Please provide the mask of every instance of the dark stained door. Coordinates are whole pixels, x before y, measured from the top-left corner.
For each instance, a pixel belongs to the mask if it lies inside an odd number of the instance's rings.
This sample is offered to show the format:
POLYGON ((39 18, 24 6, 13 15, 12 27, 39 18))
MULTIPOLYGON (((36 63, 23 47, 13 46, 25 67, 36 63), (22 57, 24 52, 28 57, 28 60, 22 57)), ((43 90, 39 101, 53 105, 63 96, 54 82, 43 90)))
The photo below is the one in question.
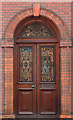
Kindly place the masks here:
POLYGON ((33 86, 36 86, 36 44, 18 44, 17 46, 16 44, 16 48, 17 54, 15 55, 16 59, 16 63, 15 61, 16 66, 15 70, 16 74, 15 79, 16 77, 16 84, 15 82, 16 86, 15 91, 16 95, 15 93, 15 99, 16 97, 15 102, 16 114, 23 115, 32 115, 36 113, 36 87, 33 86))
POLYGON ((37 116, 41 117, 43 114, 44 116, 47 115, 45 116, 50 115, 54 115, 59 114, 59 55, 58 44, 37 44, 37 105, 38 109, 37 107, 38 113, 39 115, 37 116))
POLYGON ((25 117, 29 117, 28 116, 37 118, 44 117, 50 115, 54 115, 59 114, 59 57, 58 44, 52 44, 48 43, 46 44, 18 44, 16 45, 16 49, 17 53, 15 55, 15 73, 16 71, 15 78, 15 113, 19 115, 24 115, 25 117))

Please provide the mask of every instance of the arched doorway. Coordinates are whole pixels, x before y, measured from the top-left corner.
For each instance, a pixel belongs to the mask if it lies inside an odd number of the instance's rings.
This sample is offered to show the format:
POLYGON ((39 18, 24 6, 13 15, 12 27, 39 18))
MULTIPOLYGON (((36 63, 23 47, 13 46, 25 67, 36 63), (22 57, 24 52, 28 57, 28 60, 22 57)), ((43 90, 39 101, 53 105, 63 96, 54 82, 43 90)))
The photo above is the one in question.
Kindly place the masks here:
POLYGON ((53 23, 50 21, 46 20, 42 17, 40 15, 39 19, 38 17, 33 18, 33 16, 31 17, 26 19, 22 21, 21 22, 17 27, 15 31, 14 39, 15 39, 14 58, 14 112, 16 115, 16 117, 37 118, 39 118, 44 117, 42 118, 49 117, 58 117, 58 116, 60 113, 60 90, 59 71, 59 35, 57 31, 57 28, 55 28, 53 23))
MULTIPOLYGON (((15 91, 13 93, 13 89, 17 87, 16 84, 13 84, 16 80, 14 76, 16 76, 16 71, 13 70, 13 66, 16 60, 12 58, 14 57, 13 53, 17 53, 18 52, 14 51, 14 44, 15 42, 15 46, 20 43, 21 44, 33 44, 35 43, 36 45, 38 41, 38 44, 49 44, 54 43, 58 46, 59 45, 58 49, 60 49, 60 74, 60 78, 57 78, 58 82, 59 82, 60 79, 61 89, 61 99, 57 101, 60 102, 61 106, 60 118, 66 118, 71 117, 71 102, 68 101, 71 99, 71 91, 70 83, 71 85, 70 76, 68 77, 67 75, 68 73, 71 74, 67 71, 70 71, 69 60, 67 63, 68 57, 72 54, 69 54, 69 48, 72 44, 68 37, 67 31, 63 21, 62 20, 58 15, 51 11, 44 8, 40 8, 39 15, 38 17, 34 17, 34 15, 33 8, 28 8, 30 9, 24 10, 14 16, 9 23, 4 34, 4 37, 2 41, 1 45, 4 50, 3 50, 5 55, 3 59, 4 59, 4 78, 5 82, 4 80, 5 87, 4 85, 5 93, 5 101, 3 105, 4 105, 4 109, 5 115, 2 115, 2 117, 6 118, 12 117, 10 118, 15 118, 15 114, 17 114, 16 110, 16 106, 17 100, 16 102, 14 101, 16 97, 17 93, 16 95, 14 95, 15 91), (18 41, 19 32, 20 34, 21 32, 23 27, 27 26, 30 22, 31 24, 35 21, 39 22, 41 23, 48 27, 52 32, 53 30, 53 35, 56 37, 48 37, 48 39, 46 38, 43 39, 42 37, 40 38, 34 38, 34 39, 30 37, 31 38, 25 38, 25 40, 24 41, 22 37, 20 41, 18 41), (69 90, 68 94, 67 91, 67 90, 69 90), (9 66, 8 68, 8 64, 9 62, 9 66), (9 61, 7 60, 8 58, 9 60, 9 61), (65 57, 65 62, 64 60, 65 57), (10 90, 9 88, 10 85, 10 90), (31 16, 31 20, 30 18, 31 16), (42 17, 42 21, 41 19, 42 17), (10 55, 10 59, 9 57, 10 55), (64 49, 65 48, 67 49, 64 49), (67 77, 67 80, 66 78, 67 77)), ((47 116, 51 118, 52 118, 53 114, 51 116, 49 115, 45 115, 45 117, 47 116)), ((32 115, 26 115, 26 117, 30 117, 32 115)), ((25 117, 25 115, 21 115, 20 118, 21 116, 25 117)), ((59 73, 58 72, 58 77, 59 77, 59 73)), ((59 60, 59 56, 58 54, 58 58, 59 60)), ((58 53, 59 51, 59 50, 57 51, 58 53)), ((59 110, 57 110, 58 111, 59 113, 59 110)), ((58 107, 56 108, 58 109, 58 107)), ((59 93, 59 90, 58 91, 59 93)), ((41 116, 42 118, 42 115, 41 116)))

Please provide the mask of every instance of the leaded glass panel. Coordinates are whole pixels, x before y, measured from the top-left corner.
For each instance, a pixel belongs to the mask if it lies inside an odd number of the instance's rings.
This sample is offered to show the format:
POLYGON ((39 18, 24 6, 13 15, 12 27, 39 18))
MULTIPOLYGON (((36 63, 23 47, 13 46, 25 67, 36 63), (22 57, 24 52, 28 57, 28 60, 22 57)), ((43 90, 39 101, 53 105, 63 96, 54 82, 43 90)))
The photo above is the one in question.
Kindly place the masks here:
POLYGON ((20 72, 19 77, 19 81, 22 82, 32 82, 33 81, 32 78, 32 47, 20 47, 19 50, 19 74, 20 72))
POLYGON ((54 82, 54 46, 42 46, 41 48, 40 46, 41 58, 41 82, 54 82))
POLYGON ((34 24, 30 24, 26 26, 25 27, 21 32, 19 36, 19 38, 23 38, 32 37, 37 37, 35 38, 40 37, 52 37, 53 35, 52 31, 46 26, 40 23, 32 23, 34 24))

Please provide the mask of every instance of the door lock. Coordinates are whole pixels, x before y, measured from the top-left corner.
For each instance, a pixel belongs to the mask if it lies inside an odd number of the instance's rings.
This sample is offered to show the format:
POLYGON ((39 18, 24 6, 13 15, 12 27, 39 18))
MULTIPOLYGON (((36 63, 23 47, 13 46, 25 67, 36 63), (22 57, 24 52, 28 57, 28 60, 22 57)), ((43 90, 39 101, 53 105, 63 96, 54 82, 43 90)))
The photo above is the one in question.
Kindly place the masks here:
POLYGON ((34 86, 36 85, 32 85, 32 88, 36 87, 34 86))

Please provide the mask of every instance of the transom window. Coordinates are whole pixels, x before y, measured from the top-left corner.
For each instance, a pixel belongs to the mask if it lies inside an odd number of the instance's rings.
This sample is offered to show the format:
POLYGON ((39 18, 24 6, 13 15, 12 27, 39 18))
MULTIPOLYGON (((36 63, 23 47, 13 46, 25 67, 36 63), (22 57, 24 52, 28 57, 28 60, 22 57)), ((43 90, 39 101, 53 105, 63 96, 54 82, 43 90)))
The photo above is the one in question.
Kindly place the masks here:
POLYGON ((46 26, 41 23, 33 23, 28 25, 24 28, 23 29, 19 35, 19 38, 31 38, 29 37, 35 38, 33 37, 37 38, 39 37, 43 38, 50 37, 54 37, 54 36, 51 30, 46 26))

